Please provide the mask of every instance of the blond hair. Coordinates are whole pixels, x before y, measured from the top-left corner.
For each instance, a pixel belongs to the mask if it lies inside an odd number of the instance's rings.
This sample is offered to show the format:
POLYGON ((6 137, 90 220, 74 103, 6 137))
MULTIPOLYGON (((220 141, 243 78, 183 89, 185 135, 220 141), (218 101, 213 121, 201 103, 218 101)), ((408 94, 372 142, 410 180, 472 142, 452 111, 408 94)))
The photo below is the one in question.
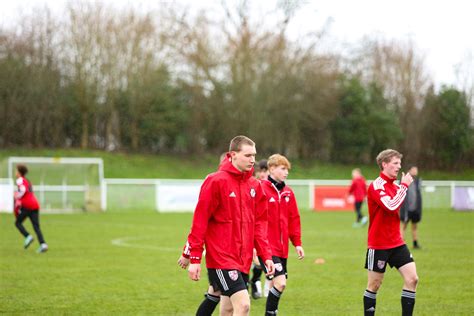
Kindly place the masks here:
POLYGON ((386 149, 379 153, 376 158, 376 161, 381 171, 383 168, 382 163, 389 163, 392 159, 393 157, 400 158, 400 160, 403 156, 402 154, 395 150, 391 149, 386 149))
POLYGON ((268 168, 282 165, 286 167, 287 169, 291 169, 291 164, 285 156, 278 154, 274 154, 268 158, 268 163, 267 161, 268 168))

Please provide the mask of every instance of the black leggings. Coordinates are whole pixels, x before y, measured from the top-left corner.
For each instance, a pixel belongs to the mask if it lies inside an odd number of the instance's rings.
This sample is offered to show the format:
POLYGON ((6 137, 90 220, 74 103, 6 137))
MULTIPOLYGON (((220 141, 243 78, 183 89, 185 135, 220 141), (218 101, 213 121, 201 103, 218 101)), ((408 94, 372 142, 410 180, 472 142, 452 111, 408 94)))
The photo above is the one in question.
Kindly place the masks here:
POLYGON ((357 218, 357 222, 361 222, 360 221, 362 218, 363 217, 361 211, 362 202, 355 202, 355 209, 357 218))
POLYGON ((39 210, 30 210, 23 208, 21 208, 20 213, 19 213, 17 218, 16 219, 15 225, 24 237, 27 237, 29 234, 24 227, 22 223, 28 217, 29 217, 36 234, 38 239, 40 243, 45 243, 40 227, 39 220, 39 210))

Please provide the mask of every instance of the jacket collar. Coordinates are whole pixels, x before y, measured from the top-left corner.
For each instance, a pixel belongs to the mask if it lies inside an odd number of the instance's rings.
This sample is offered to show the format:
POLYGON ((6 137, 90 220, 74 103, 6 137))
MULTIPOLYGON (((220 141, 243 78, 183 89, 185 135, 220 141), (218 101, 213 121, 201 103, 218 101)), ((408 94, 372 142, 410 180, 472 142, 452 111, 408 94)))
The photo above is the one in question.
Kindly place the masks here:
POLYGON ((269 182, 274 185, 277 189, 278 191, 282 191, 285 186, 286 186, 285 182, 283 182, 279 183, 270 176, 268 176, 268 182, 269 182))
POLYGON ((390 183, 393 183, 396 179, 395 177, 394 179, 387 177, 389 176, 387 176, 382 172, 380 172, 380 177, 386 181, 390 183))
POLYGON ((254 168, 248 171, 244 172, 243 172, 239 170, 232 164, 231 159, 230 153, 227 153, 226 157, 223 160, 219 166, 219 171, 223 171, 228 173, 230 174, 237 179, 242 180, 244 181, 249 179, 253 174, 254 168))

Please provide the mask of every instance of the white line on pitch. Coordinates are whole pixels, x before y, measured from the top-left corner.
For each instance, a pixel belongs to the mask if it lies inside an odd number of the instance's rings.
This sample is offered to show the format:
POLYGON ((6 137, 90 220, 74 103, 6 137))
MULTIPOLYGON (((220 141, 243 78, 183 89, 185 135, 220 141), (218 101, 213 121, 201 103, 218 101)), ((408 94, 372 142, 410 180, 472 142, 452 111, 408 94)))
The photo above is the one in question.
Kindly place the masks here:
POLYGON ((163 247, 148 245, 139 245, 131 243, 130 242, 134 240, 136 241, 137 240, 144 239, 144 237, 122 237, 111 240, 112 245, 123 247, 142 249, 158 250, 159 251, 174 252, 178 253, 180 252, 180 248, 179 247, 173 248, 167 247, 163 247))

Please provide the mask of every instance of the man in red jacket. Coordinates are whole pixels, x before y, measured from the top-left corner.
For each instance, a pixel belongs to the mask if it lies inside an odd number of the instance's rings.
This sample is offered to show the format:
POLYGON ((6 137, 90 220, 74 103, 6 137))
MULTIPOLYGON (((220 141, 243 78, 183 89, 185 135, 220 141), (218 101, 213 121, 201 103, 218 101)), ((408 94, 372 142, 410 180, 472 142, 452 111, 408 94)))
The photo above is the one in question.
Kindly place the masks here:
MULTIPOLYGON (((267 204, 265 195, 259 181, 252 177, 256 154, 255 143, 250 139, 244 136, 236 136, 230 143, 229 152, 219 167, 218 171, 207 176, 202 186, 197 205, 194 214, 192 226, 182 257, 188 257, 190 261, 188 272, 191 280, 198 281, 201 276, 201 262, 204 245, 206 249, 206 264, 210 283, 213 287, 215 297, 223 295, 223 300, 230 301, 230 305, 223 301, 223 306, 230 306, 227 310, 221 310, 221 314, 248 315, 250 308, 250 302, 247 289, 248 275, 252 261, 253 248, 256 248, 258 255, 263 258, 269 274, 273 274, 274 268, 266 235, 267 231, 267 204)), ((210 315, 208 311, 199 308, 198 315, 210 315)))
POLYGON ((269 291, 266 304, 266 315, 276 315, 278 312, 278 306, 280 298, 286 286, 288 249, 290 240, 295 247, 299 259, 304 259, 304 253, 301 238, 301 228, 300 217, 294 193, 290 187, 285 184, 291 165, 287 158, 279 154, 273 154, 268 160, 269 175, 267 180, 262 180, 262 184, 267 198, 268 206, 268 239, 272 252, 272 257, 275 267, 275 271, 273 279, 273 286, 269 291))
POLYGON ((37 252, 40 253, 48 251, 48 246, 44 239, 40 228, 39 219, 39 204, 33 192, 33 188, 31 182, 24 177, 28 172, 26 165, 18 165, 16 175, 17 178, 16 183, 18 188, 14 195, 15 201, 15 214, 16 218, 15 225, 20 232, 25 237, 24 244, 24 248, 26 249, 30 246, 34 239, 25 229, 22 223, 28 217, 31 222, 40 243, 40 246, 37 252))
POLYGON ((367 217, 362 215, 361 209, 362 205, 367 193, 366 181, 361 172, 360 169, 357 168, 352 171, 352 181, 351 185, 349 189, 349 195, 352 195, 354 199, 354 204, 357 217, 353 227, 359 227, 365 225, 367 222, 367 217))
POLYGON ((381 171, 380 176, 371 183, 368 190, 368 203, 369 213, 368 246, 365 267, 368 271, 368 281, 367 288, 364 294, 364 315, 375 315, 376 295, 381 285, 387 264, 398 269, 404 281, 401 297, 402 312, 403 316, 412 315, 415 302, 415 295, 418 279, 415 263, 401 235, 399 223, 400 221, 399 210, 406 196, 407 190, 413 180, 412 175, 402 173, 401 185, 394 183, 401 168, 401 154, 394 150, 388 149, 379 153, 376 159, 381 171))

